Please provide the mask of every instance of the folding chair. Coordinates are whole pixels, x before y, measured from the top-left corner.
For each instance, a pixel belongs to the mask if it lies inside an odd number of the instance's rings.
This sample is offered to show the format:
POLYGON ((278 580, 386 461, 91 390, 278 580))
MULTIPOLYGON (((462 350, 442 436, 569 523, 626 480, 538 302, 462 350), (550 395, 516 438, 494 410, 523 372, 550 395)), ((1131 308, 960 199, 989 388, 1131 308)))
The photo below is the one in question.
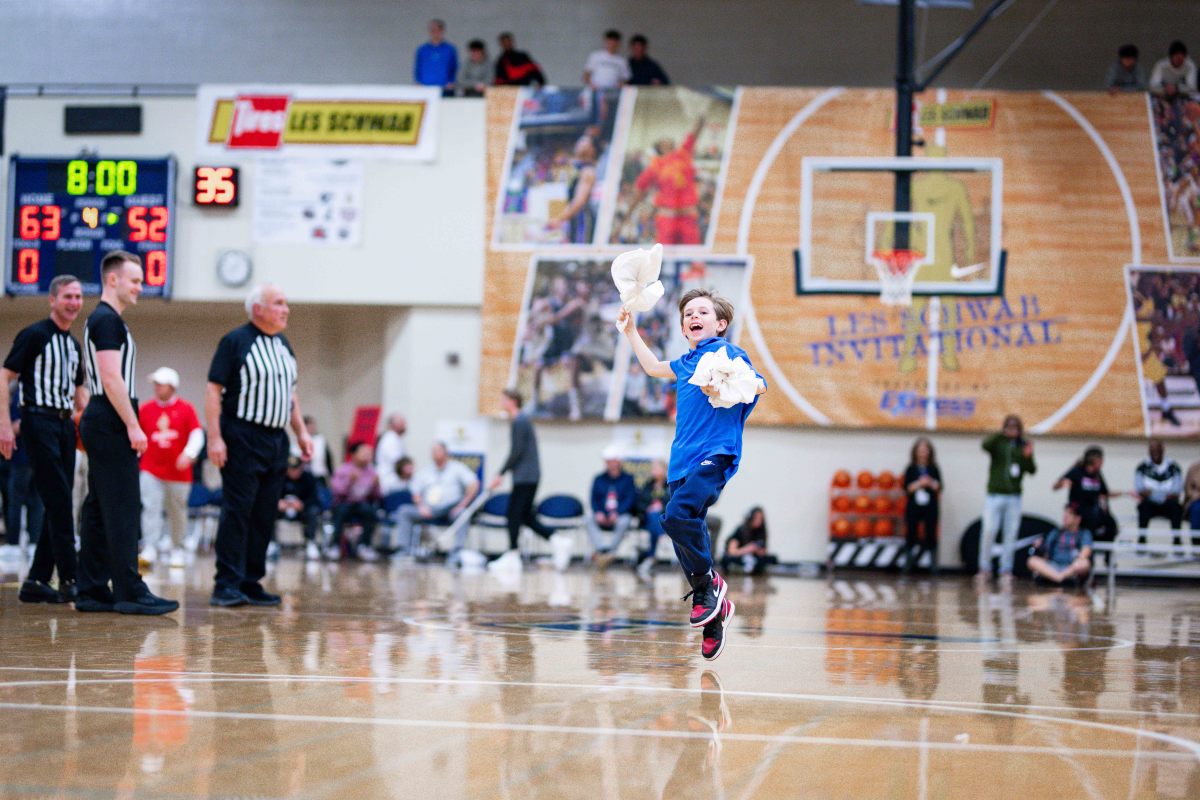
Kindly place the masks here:
MULTIPOLYGON (((536 513, 540 521, 557 532, 564 531, 584 531, 586 523, 586 515, 584 507, 580 500, 570 495, 561 494, 548 496, 538 503, 536 513)), ((576 547, 576 552, 583 552, 580 548, 576 547)))
POLYGON ((190 530, 188 539, 196 543, 195 551, 210 550, 215 533, 210 531, 219 519, 222 496, 221 490, 211 490, 201 482, 194 482, 191 486, 187 503, 187 512, 190 530))

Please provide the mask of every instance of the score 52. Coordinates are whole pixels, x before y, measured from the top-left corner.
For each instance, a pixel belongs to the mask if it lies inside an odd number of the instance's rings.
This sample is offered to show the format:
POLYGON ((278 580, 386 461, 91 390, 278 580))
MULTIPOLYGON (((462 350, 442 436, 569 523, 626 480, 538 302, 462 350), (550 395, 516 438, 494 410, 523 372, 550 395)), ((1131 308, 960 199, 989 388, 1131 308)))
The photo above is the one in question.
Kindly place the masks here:
POLYGON ((198 206, 221 207, 237 207, 239 199, 239 168, 230 166, 197 166, 194 171, 194 203, 198 206))

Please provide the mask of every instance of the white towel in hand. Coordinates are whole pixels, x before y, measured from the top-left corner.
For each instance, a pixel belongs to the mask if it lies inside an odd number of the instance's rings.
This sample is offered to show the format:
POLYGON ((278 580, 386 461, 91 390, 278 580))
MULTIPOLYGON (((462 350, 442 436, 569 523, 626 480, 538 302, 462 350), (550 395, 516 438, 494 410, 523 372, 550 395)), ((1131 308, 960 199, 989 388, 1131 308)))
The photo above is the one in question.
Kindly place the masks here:
POLYGON ((726 346, 718 350, 705 353, 701 358, 689 383, 702 387, 708 386, 717 389, 718 394, 709 396, 709 404, 715 408, 729 408, 737 404, 753 402, 762 381, 746 361, 739 357, 730 360, 726 346))
POLYGON ((624 308, 632 312, 644 312, 652 308, 663 295, 665 290, 659 278, 661 269, 663 248, 661 244, 657 244, 649 250, 638 249, 622 253, 614 259, 611 269, 612 276, 621 298, 624 308))

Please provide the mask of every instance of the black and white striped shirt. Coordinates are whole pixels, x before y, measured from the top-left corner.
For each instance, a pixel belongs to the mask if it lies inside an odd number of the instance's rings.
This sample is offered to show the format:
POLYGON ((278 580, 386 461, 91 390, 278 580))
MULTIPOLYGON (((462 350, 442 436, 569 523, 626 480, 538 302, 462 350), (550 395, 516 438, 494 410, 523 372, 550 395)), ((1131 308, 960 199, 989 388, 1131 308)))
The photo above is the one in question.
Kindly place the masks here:
POLYGON ((19 375, 19 402, 24 407, 37 407, 68 411, 73 409, 75 388, 83 384, 84 379, 80 346, 68 331, 63 330, 49 317, 22 329, 14 340, 13 346, 4 362, 4 367, 19 375))
POLYGON ((88 318, 84 332, 84 349, 87 371, 88 386, 93 398, 104 397, 105 393, 101 380, 96 356, 99 351, 119 350, 122 376, 126 384, 131 403, 137 399, 135 378, 137 348, 129 328, 119 313, 108 302, 102 301, 88 318))
POLYGON ((226 334, 219 343, 209 371, 208 380, 223 387, 222 415, 271 428, 285 428, 290 420, 297 377, 297 365, 294 353, 287 339, 281 334, 269 335, 260 330, 250 322, 226 334))

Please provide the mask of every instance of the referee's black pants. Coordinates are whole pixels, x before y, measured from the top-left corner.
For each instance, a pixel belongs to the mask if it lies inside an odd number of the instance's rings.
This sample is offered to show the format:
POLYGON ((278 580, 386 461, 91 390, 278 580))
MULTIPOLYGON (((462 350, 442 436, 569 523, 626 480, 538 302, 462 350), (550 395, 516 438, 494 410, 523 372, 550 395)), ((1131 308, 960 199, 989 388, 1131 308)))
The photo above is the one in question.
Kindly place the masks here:
POLYGON ((138 455, 131 447, 125 424, 107 399, 100 395, 90 401, 81 419, 80 434, 89 457, 88 490, 81 516, 78 593, 108 603, 107 582, 112 580, 112 602, 132 601, 148 590, 138 573, 137 558, 141 510, 138 455))
POLYGON ((226 465, 221 471, 223 500, 215 547, 216 559, 215 587, 254 592, 261 589, 259 582, 266 573, 266 552, 272 536, 286 473, 289 444, 287 434, 281 429, 269 428, 222 415, 220 422, 222 435, 227 448, 226 465))
POLYGON ((49 581, 56 567, 60 582, 76 581, 76 560, 72 495, 75 457, 75 428, 68 412, 27 408, 22 410, 21 443, 30 459, 34 485, 44 504, 43 523, 28 577, 33 580, 49 581))

